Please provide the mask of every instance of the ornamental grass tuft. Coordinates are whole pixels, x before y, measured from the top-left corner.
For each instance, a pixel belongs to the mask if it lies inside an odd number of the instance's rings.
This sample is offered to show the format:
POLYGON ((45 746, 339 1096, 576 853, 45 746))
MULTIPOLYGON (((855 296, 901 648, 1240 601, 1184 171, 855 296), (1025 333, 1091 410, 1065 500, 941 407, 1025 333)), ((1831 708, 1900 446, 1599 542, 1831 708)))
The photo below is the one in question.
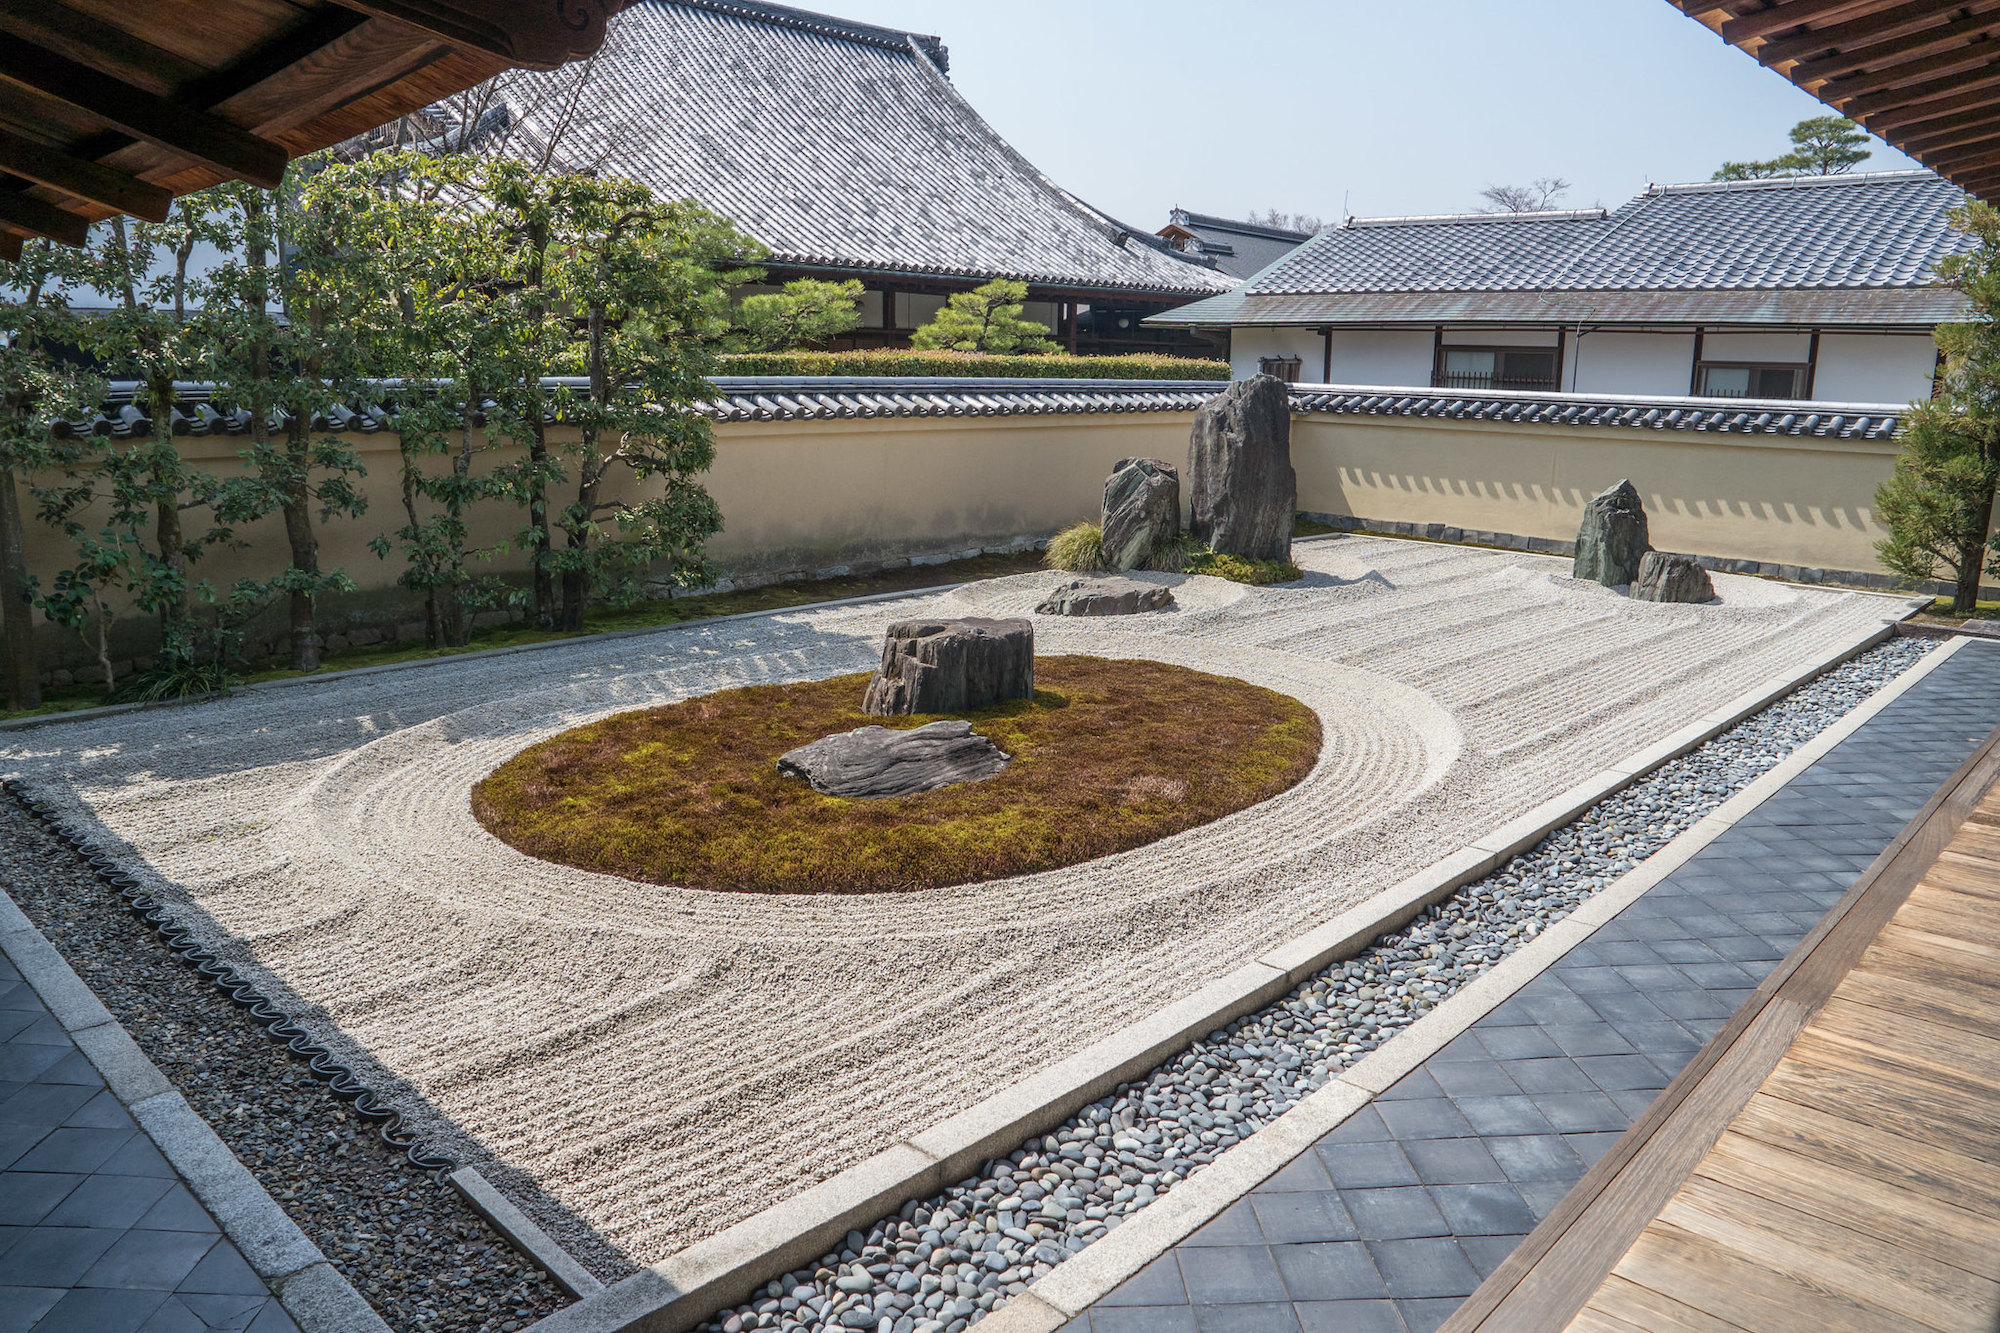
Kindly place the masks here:
POLYGON ((866 675, 729 690, 660 708, 625 713, 552 737, 513 757, 473 788, 472 813, 495 835, 529 856, 640 881, 726 891, 825 893, 922 890, 1055 869, 1141 846, 1257 804, 1297 784, 1315 763, 1322 742, 1318 716, 1296 699, 1237 680, 1155 662, 1053 656, 1036 660, 1036 696, 963 716, 1013 759, 997 777, 908 796, 876 799, 830 797, 775 769, 778 755, 812 740, 868 725, 919 727, 936 716, 873 717, 859 711, 866 675))
POLYGON ((1097 523, 1081 522, 1059 533, 1051 539, 1043 561, 1051 568, 1078 573, 1099 573, 1105 570, 1101 528, 1097 523))

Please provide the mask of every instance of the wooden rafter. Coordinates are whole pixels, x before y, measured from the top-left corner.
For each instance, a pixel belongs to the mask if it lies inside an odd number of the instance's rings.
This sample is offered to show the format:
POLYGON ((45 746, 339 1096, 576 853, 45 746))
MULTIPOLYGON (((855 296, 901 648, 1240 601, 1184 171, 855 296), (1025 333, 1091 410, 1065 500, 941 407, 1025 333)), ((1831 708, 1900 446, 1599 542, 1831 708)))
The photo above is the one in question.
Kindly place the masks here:
POLYGON ((12 254, 25 234, 72 238, 90 221, 118 211, 158 221, 175 195, 234 178, 273 188, 291 157, 323 148, 463 90, 510 67, 546 69, 596 51, 623 0, 218 0, 169 7, 158 0, 0 0, 0 259, 12 254))
POLYGON ((1990 174, 2000 142, 2000 0, 1671 0, 1677 7, 1835 110, 1853 118, 1906 153, 1981 197, 2000 201, 2000 185, 1990 174))

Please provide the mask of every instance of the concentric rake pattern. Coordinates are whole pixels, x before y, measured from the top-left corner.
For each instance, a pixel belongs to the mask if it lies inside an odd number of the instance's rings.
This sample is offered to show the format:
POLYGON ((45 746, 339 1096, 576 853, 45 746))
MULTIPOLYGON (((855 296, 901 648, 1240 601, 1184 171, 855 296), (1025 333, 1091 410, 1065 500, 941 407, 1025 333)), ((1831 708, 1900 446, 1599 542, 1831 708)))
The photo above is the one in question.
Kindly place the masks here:
POLYGON ((404 1153, 411 1164, 443 1185, 460 1164, 451 1158, 425 1151, 416 1136, 403 1128, 403 1115, 386 1104, 349 1069, 229 965, 206 948, 143 889, 139 880, 67 823, 52 807, 27 793, 15 779, 0 779, 1 789, 125 901, 128 910, 155 933, 177 957, 213 984, 324 1083, 334 1096, 351 1104, 354 1114, 373 1125, 384 1143, 404 1153))

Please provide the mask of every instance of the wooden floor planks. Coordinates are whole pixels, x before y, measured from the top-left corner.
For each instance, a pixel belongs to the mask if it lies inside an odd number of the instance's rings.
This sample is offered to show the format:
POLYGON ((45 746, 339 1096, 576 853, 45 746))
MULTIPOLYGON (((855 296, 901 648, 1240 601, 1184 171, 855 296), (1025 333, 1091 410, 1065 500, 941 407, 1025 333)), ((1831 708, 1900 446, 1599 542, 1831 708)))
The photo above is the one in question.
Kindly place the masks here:
POLYGON ((2000 732, 1994 733, 1820 925, 1552 1214, 1447 1322, 1444 1333, 1508 1333, 1568 1328, 1573 1333, 1810 1333, 1854 1329, 1942 1333, 2000 1333, 2000 732))
POLYGON ((2000 1326, 2000 788, 1992 788, 1854 968, 1842 978, 1750 1100, 1568 1325, 1571 1330, 1737 1327, 1752 1333, 1797 1329, 1912 1329, 1990 1333, 2000 1326))

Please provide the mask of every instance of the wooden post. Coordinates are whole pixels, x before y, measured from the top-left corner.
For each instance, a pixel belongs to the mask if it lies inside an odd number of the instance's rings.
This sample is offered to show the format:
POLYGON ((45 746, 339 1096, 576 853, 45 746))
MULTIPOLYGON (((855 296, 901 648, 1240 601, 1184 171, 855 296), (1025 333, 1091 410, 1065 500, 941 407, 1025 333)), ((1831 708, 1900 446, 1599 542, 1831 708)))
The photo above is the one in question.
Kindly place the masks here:
POLYGON ((1689 396, 1697 396, 1700 388, 1700 369, 1704 347, 1704 330, 1698 326, 1695 331, 1695 336, 1690 375, 1689 396))
POLYGON ((1332 383, 1331 374, 1331 339, 1332 329, 1329 325, 1318 330, 1323 340, 1323 367, 1321 379, 1321 384, 1328 384, 1332 383))
POLYGON ((1814 400, 1815 395, 1817 360, 1820 344, 1820 329, 1814 328, 1811 332, 1803 397, 1808 401, 1814 400))

